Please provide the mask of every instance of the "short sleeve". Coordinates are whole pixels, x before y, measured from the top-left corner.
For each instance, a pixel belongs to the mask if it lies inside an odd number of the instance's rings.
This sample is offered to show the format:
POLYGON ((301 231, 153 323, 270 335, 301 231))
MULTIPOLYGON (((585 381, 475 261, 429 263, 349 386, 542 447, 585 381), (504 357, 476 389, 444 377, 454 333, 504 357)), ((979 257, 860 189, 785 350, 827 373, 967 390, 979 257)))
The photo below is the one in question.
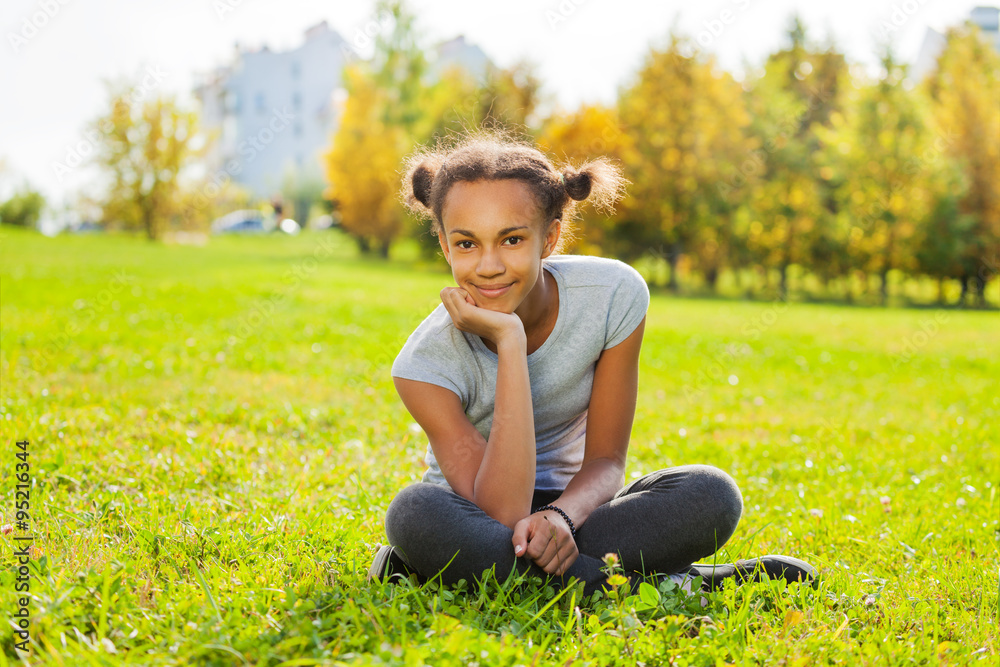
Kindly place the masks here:
POLYGON ((460 385, 460 375, 454 367, 454 356, 441 353, 436 354, 433 347, 419 346, 419 339, 410 338, 404 346, 394 361, 391 370, 391 375, 395 377, 420 381, 443 387, 452 391, 459 397, 464 407, 467 403, 466 393, 460 385))
POLYGON ((648 287, 644 279, 633 267, 621 262, 623 268, 621 278, 612 293, 609 308, 604 349, 608 349, 617 345, 626 339, 636 328, 646 314, 650 299, 648 287))

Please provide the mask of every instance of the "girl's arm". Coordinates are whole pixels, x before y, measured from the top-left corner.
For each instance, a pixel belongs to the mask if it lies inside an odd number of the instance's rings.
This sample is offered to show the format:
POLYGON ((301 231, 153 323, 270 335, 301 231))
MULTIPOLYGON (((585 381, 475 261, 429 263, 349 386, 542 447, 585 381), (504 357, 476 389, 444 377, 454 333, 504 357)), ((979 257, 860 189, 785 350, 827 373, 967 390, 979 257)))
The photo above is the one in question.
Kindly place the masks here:
POLYGON ((645 316, 634 331, 621 343, 602 352, 596 364, 591 397, 588 410, 584 460, 581 468, 567 486, 562 494, 553 504, 561 508, 579 528, 594 509, 611 499, 624 486, 626 458, 637 400, 639 355, 645 324, 645 316))
POLYGON ((497 345, 498 363, 493 421, 488 442, 484 439, 465 414, 458 396, 450 390, 432 384, 394 377, 397 390, 410 413, 426 433, 443 475, 456 493, 472 501, 490 516, 511 528, 530 512, 535 480, 536 444, 530 382, 527 366, 526 336, 518 316, 471 307, 465 291, 447 287, 442 292, 442 300, 460 330, 487 336, 497 345))
MULTIPOLYGON (((638 386, 638 362, 645 322, 645 316, 634 331, 621 343, 604 351, 597 361, 588 412, 584 460, 580 469, 557 499, 552 504, 564 511, 578 529, 596 508, 611 499, 625 483, 624 472, 629 439, 635 411, 638 386)), ((552 509, 526 516, 515 525, 512 540, 515 554, 530 556, 546 573, 563 575, 578 557, 578 548, 563 517, 552 509)))
POLYGON ((511 528, 522 518, 530 514, 536 474, 536 443, 530 382, 527 364, 526 337, 522 331, 498 342, 498 365, 494 411, 489 441, 485 449, 474 483, 472 500, 489 515, 511 528))

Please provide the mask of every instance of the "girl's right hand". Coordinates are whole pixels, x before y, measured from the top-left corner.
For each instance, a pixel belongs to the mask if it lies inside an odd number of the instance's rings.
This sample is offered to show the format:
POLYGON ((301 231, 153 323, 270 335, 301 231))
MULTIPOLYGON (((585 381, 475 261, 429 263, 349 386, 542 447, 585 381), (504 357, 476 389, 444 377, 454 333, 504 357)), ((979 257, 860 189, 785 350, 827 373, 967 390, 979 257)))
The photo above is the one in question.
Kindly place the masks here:
POLYGON ((440 297, 450 315, 455 326, 461 331, 477 335, 490 340, 498 347, 502 339, 512 335, 524 336, 523 323, 516 314, 495 311, 479 307, 466 290, 458 287, 444 287, 440 293, 440 297))

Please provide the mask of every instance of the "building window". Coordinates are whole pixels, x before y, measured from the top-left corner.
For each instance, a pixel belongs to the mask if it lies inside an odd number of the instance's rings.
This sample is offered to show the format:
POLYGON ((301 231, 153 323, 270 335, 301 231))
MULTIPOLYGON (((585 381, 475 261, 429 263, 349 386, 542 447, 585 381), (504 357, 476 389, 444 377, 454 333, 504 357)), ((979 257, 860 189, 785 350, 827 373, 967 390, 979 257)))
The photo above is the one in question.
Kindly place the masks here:
POLYGON ((295 136, 301 136, 302 134, 302 127, 301 123, 296 122, 294 125, 294 132, 295 136))
POLYGON ((298 79, 300 76, 300 64, 297 62, 292 62, 291 67, 291 75, 293 79, 298 79))
POLYGON ((297 111, 301 110, 302 102, 300 93, 297 92, 292 95, 292 102, 293 108, 297 111))
POLYGON ((255 105, 257 113, 266 113, 266 101, 264 93, 260 92, 255 95, 255 105))

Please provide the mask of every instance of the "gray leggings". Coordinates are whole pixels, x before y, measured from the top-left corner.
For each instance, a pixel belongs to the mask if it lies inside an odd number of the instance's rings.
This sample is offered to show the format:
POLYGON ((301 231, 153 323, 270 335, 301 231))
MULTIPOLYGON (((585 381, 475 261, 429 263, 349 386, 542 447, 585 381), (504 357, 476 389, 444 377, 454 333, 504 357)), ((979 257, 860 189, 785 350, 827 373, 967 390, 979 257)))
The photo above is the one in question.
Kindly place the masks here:
MULTIPOLYGON (((442 582, 451 585, 464 578, 471 583, 495 565, 495 577, 503 582, 515 566, 518 572, 541 577, 559 589, 574 576, 585 583, 585 596, 600 588, 606 577, 601 570, 603 555, 616 551, 626 572, 666 574, 685 571, 688 566, 715 553, 732 535, 742 515, 743 500, 735 481, 720 469, 705 465, 687 465, 659 470, 637 479, 618 491, 613 499, 595 509, 583 525, 577 527, 576 540, 580 556, 561 578, 546 573, 526 556, 514 557, 511 529, 490 517, 475 504, 441 485, 419 482, 402 489, 391 502, 384 519, 389 543, 400 549, 417 574, 430 578, 440 573, 442 582)), ((562 492, 535 490, 531 509, 554 501, 562 492)))

